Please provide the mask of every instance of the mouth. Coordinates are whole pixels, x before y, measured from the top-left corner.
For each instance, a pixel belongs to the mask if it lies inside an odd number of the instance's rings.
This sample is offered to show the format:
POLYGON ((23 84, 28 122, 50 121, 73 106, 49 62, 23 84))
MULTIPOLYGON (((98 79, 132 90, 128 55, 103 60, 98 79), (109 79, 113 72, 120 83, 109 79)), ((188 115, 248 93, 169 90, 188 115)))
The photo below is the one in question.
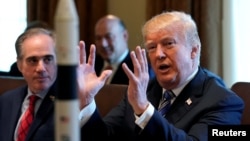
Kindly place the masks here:
POLYGON ((112 51, 111 47, 107 46, 108 47, 103 47, 102 50, 102 52, 104 52, 108 54, 109 52, 113 52, 112 51))
POLYGON ((111 55, 112 54, 111 50, 104 50, 100 53, 104 56, 107 57, 111 55))
POLYGON ((170 66, 165 64, 163 64, 159 66, 158 69, 161 70, 166 70, 170 68, 170 66))
POLYGON ((36 80, 41 82, 42 81, 46 81, 47 79, 47 77, 37 77, 36 80))
POLYGON ((164 73, 164 74, 169 72, 171 66, 166 64, 162 64, 158 66, 158 70, 160 73, 164 73))

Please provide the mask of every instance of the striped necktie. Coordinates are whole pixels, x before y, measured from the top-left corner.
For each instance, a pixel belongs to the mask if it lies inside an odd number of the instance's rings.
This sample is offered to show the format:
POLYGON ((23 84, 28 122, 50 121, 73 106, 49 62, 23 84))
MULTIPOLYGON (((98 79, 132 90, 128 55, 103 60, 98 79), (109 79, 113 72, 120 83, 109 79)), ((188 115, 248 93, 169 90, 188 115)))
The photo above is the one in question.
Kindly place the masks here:
POLYGON ((173 97, 174 98, 175 96, 173 92, 171 91, 165 91, 163 95, 163 97, 160 102, 158 109, 158 110, 163 117, 165 117, 165 115, 169 109, 171 105, 171 101, 173 97))
POLYGON ((39 97, 35 95, 31 95, 29 98, 29 105, 27 109, 23 115, 20 121, 19 127, 18 128, 18 132, 17 141, 24 141, 28 133, 29 128, 32 123, 34 116, 34 111, 35 103, 38 98, 39 97))

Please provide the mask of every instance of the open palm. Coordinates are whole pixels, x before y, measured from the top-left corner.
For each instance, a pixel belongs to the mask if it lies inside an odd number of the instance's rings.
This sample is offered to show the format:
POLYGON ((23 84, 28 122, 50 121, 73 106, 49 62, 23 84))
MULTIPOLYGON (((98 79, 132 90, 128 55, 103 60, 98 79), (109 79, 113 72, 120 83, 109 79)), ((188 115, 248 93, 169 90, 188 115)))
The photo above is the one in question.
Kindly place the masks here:
POLYGON ((94 68, 95 64, 95 52, 96 50, 95 45, 91 45, 90 50, 90 54, 87 62, 86 57, 85 43, 82 41, 80 41, 79 45, 79 49, 80 55, 79 53, 80 61, 77 71, 77 76, 78 90, 80 102, 80 109, 84 108, 87 105, 93 101, 95 96, 98 92, 104 85, 107 78, 111 75, 112 71, 111 70, 107 70, 103 71, 101 75, 99 77, 97 76, 94 68))

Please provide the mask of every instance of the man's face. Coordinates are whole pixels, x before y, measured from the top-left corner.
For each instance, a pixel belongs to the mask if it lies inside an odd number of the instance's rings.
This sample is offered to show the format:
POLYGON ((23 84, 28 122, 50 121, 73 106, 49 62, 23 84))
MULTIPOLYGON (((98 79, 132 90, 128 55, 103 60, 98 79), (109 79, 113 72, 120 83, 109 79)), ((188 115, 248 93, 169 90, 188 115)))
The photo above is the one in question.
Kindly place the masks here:
POLYGON ((127 48, 127 32, 123 30, 119 24, 118 25, 117 21, 110 20, 107 20, 103 21, 96 26, 95 33, 95 43, 97 48, 97 52, 103 59, 108 61, 109 62, 113 62, 117 60, 120 57, 124 50, 124 48, 127 48))
POLYGON ((183 84, 191 74, 193 72, 194 58, 195 50, 191 47, 189 42, 187 42, 183 33, 177 26, 173 25, 165 28, 166 29, 155 30, 151 33, 146 36, 145 41, 145 46, 148 52, 150 62, 158 80, 162 87, 169 89, 175 88, 183 84))
POLYGON ((55 81, 57 74, 57 68, 55 50, 55 44, 51 37, 47 35, 42 34, 38 34, 27 38, 24 41, 21 48, 21 59, 18 60, 18 67, 20 71, 21 71, 29 87, 33 93, 38 93, 45 90, 49 89, 51 86, 55 81))

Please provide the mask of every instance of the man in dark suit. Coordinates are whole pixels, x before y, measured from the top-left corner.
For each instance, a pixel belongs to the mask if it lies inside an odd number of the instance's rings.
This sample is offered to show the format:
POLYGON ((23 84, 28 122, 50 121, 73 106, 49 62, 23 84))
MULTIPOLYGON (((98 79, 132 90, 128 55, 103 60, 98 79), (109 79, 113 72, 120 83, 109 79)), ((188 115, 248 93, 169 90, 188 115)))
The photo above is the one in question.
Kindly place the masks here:
POLYGON ((20 120, 23 114, 27 109, 29 102, 29 98, 31 95, 35 95, 40 98, 36 103, 35 112, 35 116, 33 124, 30 127, 27 135, 25 140, 54 140, 54 104, 55 90, 53 86, 56 80, 57 73, 57 69, 55 47, 55 38, 53 32, 40 28, 32 29, 21 34, 16 41, 15 46, 17 54, 17 65, 28 85, 11 91, 7 92, 0 97, 0 141, 7 141, 16 140, 20 137, 18 133, 21 124, 20 120))
MULTIPOLYGON (((57 64, 55 48, 55 37, 53 32, 47 29, 39 28, 34 28, 24 32, 24 33, 20 35, 16 41, 15 46, 17 54, 17 65, 27 83, 27 85, 6 92, 0 96, 0 141, 18 141, 20 136, 19 131, 21 129, 21 120, 24 116, 30 104, 30 97, 35 95, 38 99, 34 105, 35 105, 33 122, 30 121, 30 125, 24 140, 27 141, 55 141, 55 124, 54 120, 55 108, 54 100, 58 89, 56 84, 57 76, 57 64)), ((85 49, 84 42, 80 41, 79 46, 81 54, 80 61, 77 71, 78 73, 78 78, 80 101, 79 99, 80 111, 86 103, 80 102, 86 99, 81 100, 84 96, 84 91, 87 91, 94 86, 99 89, 104 85, 106 80, 110 75, 112 71, 108 70, 104 71, 98 78, 94 74, 94 67, 91 62, 86 63, 86 54, 81 52, 85 49), (88 80, 98 81, 93 83, 88 80)), ((90 52, 94 52, 92 46, 90 52)), ((83 115, 79 115, 79 119, 83 115)))
POLYGON ((242 114, 244 106, 243 100, 226 87, 222 79, 218 76, 200 66, 200 60, 201 44, 196 25, 190 15, 182 12, 173 11, 160 14, 147 21, 143 27, 142 32, 144 41, 145 49, 138 47, 131 54, 134 70, 130 70, 126 64, 123 64, 123 68, 129 79, 129 86, 124 98, 119 105, 112 110, 107 116, 102 119, 96 107, 94 99, 95 93, 88 93, 91 95, 85 97, 87 101, 83 110, 85 115, 83 119, 85 122, 81 131, 85 140, 96 140, 99 138, 110 140, 139 141, 137 140, 174 141, 186 141, 191 140, 208 141, 208 125, 236 125, 240 124, 242 114), (165 100, 164 95, 167 90, 168 94, 172 91, 173 98, 170 102, 170 109, 162 115, 158 111, 161 107, 160 103, 165 100), (151 64, 157 78, 149 82, 147 59, 147 54, 151 64))
MULTIPOLYGON (((110 78, 108 79, 107 84, 111 83, 114 84, 128 84, 128 79, 125 73, 122 68, 122 63, 126 63, 128 67, 132 70, 133 70, 133 66, 132 61, 129 54, 130 51, 128 45, 129 34, 126 27, 124 23, 121 19, 116 16, 112 15, 107 15, 99 19, 95 26, 95 43, 97 51, 97 54, 95 66, 96 73, 99 75, 107 66, 111 66, 113 72, 110 78)), ((153 77, 154 75, 151 70, 151 67, 149 66, 150 77, 153 77)))

